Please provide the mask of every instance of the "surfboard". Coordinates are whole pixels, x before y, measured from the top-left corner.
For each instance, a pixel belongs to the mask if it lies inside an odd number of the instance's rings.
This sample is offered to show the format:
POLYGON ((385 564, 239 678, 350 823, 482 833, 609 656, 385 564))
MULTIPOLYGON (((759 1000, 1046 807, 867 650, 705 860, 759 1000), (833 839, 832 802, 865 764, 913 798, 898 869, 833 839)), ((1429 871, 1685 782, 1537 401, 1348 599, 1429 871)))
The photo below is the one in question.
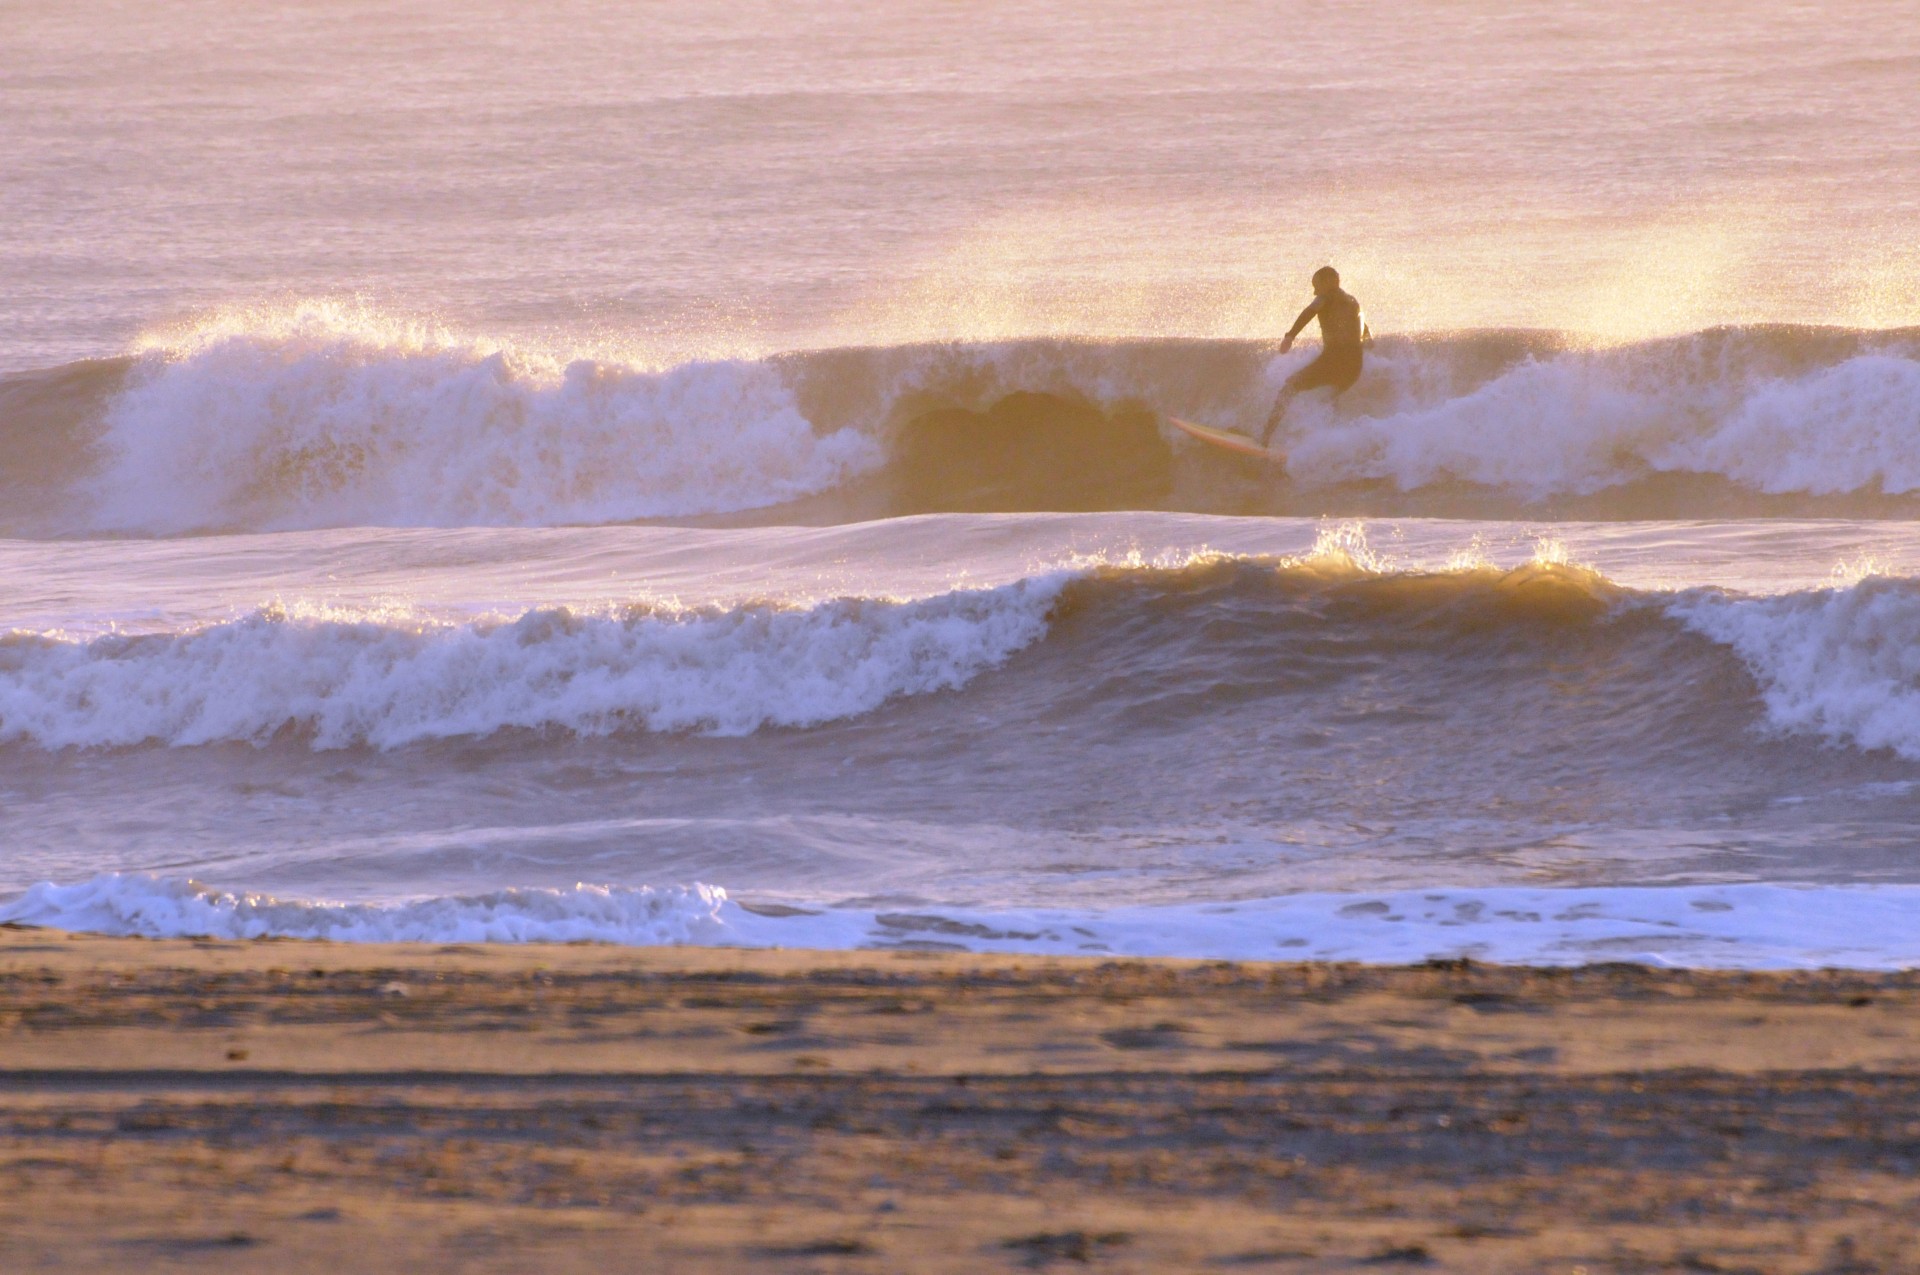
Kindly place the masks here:
POLYGON ((1207 426, 1169 416, 1167 420, 1170 424, 1196 439, 1222 449, 1284 465, 1286 461, 1285 453, 1264 447, 1251 437, 1237 432, 1207 426))

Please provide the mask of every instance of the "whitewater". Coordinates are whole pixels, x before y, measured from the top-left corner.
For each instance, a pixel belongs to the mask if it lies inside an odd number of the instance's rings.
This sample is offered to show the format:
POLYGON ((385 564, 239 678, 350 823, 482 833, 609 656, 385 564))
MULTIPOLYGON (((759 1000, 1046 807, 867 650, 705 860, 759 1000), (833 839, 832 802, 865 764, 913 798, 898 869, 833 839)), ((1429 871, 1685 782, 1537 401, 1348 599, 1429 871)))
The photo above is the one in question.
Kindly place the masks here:
POLYGON ((535 25, 513 5, 263 8, 216 0, 135 11, 84 1, 12 12, 0 57, 0 789, 0 921, 126 934, 881 947, 1215 957, 1901 967, 1920 952, 1920 258, 1914 250, 1920 27, 1898 0, 1863 0, 1841 24, 1811 5, 1332 4, 1283 15, 1237 5, 685 6, 558 0, 535 25), (1250 429, 1318 347, 1278 348, 1315 266, 1337 263, 1379 336, 1351 393, 1298 399, 1283 425, 1284 469, 1202 449, 1167 417, 1250 429))

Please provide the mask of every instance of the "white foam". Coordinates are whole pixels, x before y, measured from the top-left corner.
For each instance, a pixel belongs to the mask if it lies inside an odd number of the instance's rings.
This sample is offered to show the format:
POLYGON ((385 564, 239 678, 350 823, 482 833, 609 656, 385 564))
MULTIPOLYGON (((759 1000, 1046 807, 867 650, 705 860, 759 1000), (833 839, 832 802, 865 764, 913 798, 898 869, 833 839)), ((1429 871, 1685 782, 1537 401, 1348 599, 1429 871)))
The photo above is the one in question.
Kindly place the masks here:
POLYGON ((109 873, 72 886, 37 885, 0 911, 0 920, 95 933, 149 937, 203 936, 242 939, 270 936, 364 942, 560 942, 594 940, 641 945, 727 942, 734 935, 722 913, 729 910, 725 891, 701 885, 662 888, 577 886, 571 890, 513 889, 459 898, 439 898, 387 905, 311 902, 213 890, 192 881, 109 873))
POLYGON ((1920 489, 1920 360, 1870 353, 1806 373, 1768 376, 1668 363, 1620 350, 1574 352, 1524 362, 1465 393, 1455 394, 1426 366, 1445 356, 1403 349, 1369 359, 1369 375, 1387 382, 1388 407, 1360 416, 1303 399, 1289 418, 1298 432, 1289 445, 1289 471, 1311 482, 1390 481, 1404 491, 1456 480, 1502 488, 1529 499, 1596 492, 1660 472, 1715 474, 1762 493, 1835 494, 1877 489, 1896 494, 1920 489))
POLYGON ((817 434, 772 366, 750 361, 700 362, 654 371, 613 359, 557 356, 388 320, 359 309, 314 302, 279 313, 209 324, 146 350, 108 414, 101 443, 106 466, 90 485, 90 529, 167 534, 206 528, 282 529, 348 525, 516 525, 597 522, 717 513, 770 505, 831 487, 881 461, 879 445, 854 429, 817 434))
POLYGON ((559 608, 531 611, 514 621, 453 623, 429 619, 273 608, 187 632, 75 639, 21 634, 0 641, 0 741, 28 741, 48 748, 262 741, 284 731, 301 732, 318 750, 364 744, 386 749, 438 738, 482 736, 507 728, 561 728, 588 736, 635 728, 744 734, 766 725, 804 726, 864 713, 894 697, 957 688, 1045 634, 1050 607, 1072 574, 1057 572, 992 589, 960 590, 911 602, 847 597, 800 607, 770 603, 688 609, 642 606, 595 614, 559 608))
POLYGON ((1664 453, 1659 466, 1722 474, 1756 490, 1771 493, 1833 494, 1876 489, 1889 493, 1920 491, 1920 360, 1868 354, 1794 379, 1774 379, 1759 384, 1709 432, 1678 441, 1664 453))
POLYGON ((1912 580, 1870 577, 1851 585, 1756 598, 1703 590, 1680 595, 1667 609, 1695 630, 1733 649, 1759 682, 1770 723, 1784 730, 1811 732, 1866 749, 1889 748, 1910 759, 1920 759, 1920 585, 1912 580))
POLYGON ((1288 444, 1290 473, 1317 483, 1389 480, 1405 491, 1445 481, 1466 481, 1504 488, 1534 500, 1558 493, 1594 491, 1638 476, 1634 462, 1663 441, 1677 407, 1657 386, 1637 386, 1621 377, 1613 362, 1577 354, 1524 363, 1462 395, 1430 398, 1416 352, 1369 359, 1370 372, 1413 385, 1415 393, 1379 415, 1354 418, 1322 404, 1303 400, 1289 417, 1304 431, 1288 444))
POLYGON ((0 908, 0 921, 117 935, 310 938, 356 941, 461 942, 604 942, 820 948, 932 947, 975 952, 1260 960, 1340 960, 1395 964, 1461 956, 1491 962, 1560 965, 1616 961, 1699 968, 1908 968, 1920 963, 1920 886, 1828 887, 1753 884, 1651 888, 1494 888, 1299 895, 1225 903, 1100 909, 828 908, 749 910, 718 888, 703 885, 661 888, 578 885, 568 890, 509 889, 476 896, 355 904, 280 899, 142 875, 110 874, 72 885, 40 884, 0 908))

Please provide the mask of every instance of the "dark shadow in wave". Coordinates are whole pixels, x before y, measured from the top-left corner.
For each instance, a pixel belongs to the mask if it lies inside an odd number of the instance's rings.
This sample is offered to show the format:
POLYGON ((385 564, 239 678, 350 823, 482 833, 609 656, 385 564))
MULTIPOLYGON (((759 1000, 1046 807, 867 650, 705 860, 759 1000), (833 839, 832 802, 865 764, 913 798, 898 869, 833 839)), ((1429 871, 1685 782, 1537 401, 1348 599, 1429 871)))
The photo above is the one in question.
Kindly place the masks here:
POLYGON ((1152 412, 1127 408, 1109 415, 1090 405, 1047 394, 1015 392, 981 413, 958 408, 927 412, 908 422, 897 437, 889 475, 891 502, 898 512, 1088 511, 1131 506, 1152 507, 1166 500, 1172 485, 1172 453, 1152 412))

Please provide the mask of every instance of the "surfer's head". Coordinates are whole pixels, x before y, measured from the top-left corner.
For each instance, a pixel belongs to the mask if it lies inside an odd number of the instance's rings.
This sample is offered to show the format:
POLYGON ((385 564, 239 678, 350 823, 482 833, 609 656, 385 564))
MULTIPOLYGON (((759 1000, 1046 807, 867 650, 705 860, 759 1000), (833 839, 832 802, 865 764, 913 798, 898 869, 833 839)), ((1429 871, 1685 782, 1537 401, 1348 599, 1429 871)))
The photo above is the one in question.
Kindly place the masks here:
POLYGON ((1338 289, 1340 285, 1340 277, 1336 269, 1330 266, 1323 266, 1314 273, 1311 280, 1314 292, 1318 295, 1324 296, 1338 289))

